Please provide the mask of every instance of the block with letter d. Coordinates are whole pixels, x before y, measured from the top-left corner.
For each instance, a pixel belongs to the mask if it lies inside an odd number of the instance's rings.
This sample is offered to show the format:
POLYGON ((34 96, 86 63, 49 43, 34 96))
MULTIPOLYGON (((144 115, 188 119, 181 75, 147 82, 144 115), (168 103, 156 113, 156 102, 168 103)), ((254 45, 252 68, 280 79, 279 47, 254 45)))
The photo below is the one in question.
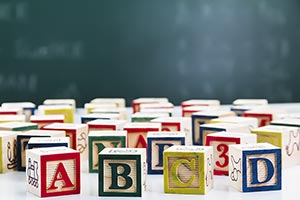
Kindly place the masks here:
POLYGON ((185 194, 205 194, 213 188, 213 151, 212 147, 208 146, 176 146, 174 145, 164 151, 164 164, 163 162, 164 170, 164 193, 185 194))
POLYGON ((141 197, 146 189, 146 167, 147 169, 146 160, 146 149, 142 148, 104 148, 99 154, 99 196, 122 196, 141 197))
POLYGON ((78 151, 65 147, 50 147, 48 148, 43 148, 31 149, 26 151, 26 179, 27 191, 32 193, 40 197, 46 197, 66 195, 76 194, 80 194, 80 154, 78 151))
POLYGON ((126 146, 126 142, 127 132, 125 131, 111 131, 109 130, 105 131, 101 130, 103 131, 90 131, 88 138, 88 144, 89 164, 89 171, 90 173, 94 173, 98 172, 98 154, 105 148, 125 148, 126 146))
POLYGON ((280 148, 268 143, 259 143, 255 144, 250 144, 244 145, 240 144, 236 145, 229 145, 229 175, 230 185, 242 192, 268 191, 271 190, 281 190, 281 177, 282 172, 281 161, 281 150, 280 148))
POLYGON ((163 174, 163 152, 168 148, 174 145, 185 145, 185 133, 183 132, 168 132, 165 131, 161 132, 148 132, 147 139, 147 152, 148 158, 148 174, 163 174))

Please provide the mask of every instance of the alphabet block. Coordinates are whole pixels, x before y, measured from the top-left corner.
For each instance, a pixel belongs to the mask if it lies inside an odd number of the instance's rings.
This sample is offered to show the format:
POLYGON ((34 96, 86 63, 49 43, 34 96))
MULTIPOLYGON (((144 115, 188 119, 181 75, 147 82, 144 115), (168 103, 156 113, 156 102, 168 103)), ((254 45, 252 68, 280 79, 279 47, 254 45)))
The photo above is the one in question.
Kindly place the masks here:
POLYGON ((280 114, 282 114, 285 112, 282 110, 272 108, 264 107, 265 108, 261 108, 247 111, 246 110, 243 114, 244 117, 254 117, 258 119, 258 126, 260 127, 264 126, 269 125, 272 120, 276 120, 280 114))
POLYGON ((76 100, 74 99, 47 99, 45 100, 44 100, 43 104, 46 105, 67 105, 72 106, 73 110, 77 109, 76 108, 76 100))
POLYGON ((60 114, 64 115, 64 122, 67 123, 74 123, 74 114, 75 110, 73 106, 69 105, 40 105, 38 108, 39 113, 42 115, 60 115, 60 114))
POLYGON ((38 148, 53 147, 58 147, 60 146, 69 147, 69 138, 67 137, 31 137, 28 142, 28 149, 38 148))
POLYGON ((25 115, 0 115, 0 123, 11 122, 25 122, 26 120, 26 119, 25 115))
POLYGON ((95 98, 90 101, 91 104, 115 104, 117 108, 125 108, 126 106, 126 102, 124 98, 95 98))
POLYGON ((127 123, 124 127, 123 129, 127 131, 127 147, 132 148, 147 148, 147 133, 150 131, 160 131, 161 129, 161 124, 157 123, 152 123, 140 122, 138 123, 127 123))
POLYGON ((190 106, 220 106, 220 101, 216 99, 191 99, 189 100, 183 101, 181 104, 181 108, 187 107, 190 106))
POLYGON ((51 147, 45 148, 31 149, 26 151, 26 185, 27 191, 32 193, 40 197, 48 197, 65 195, 78 194, 80 193, 80 153, 72 149, 65 147, 51 147))
POLYGON ((0 107, 0 115, 21 115, 23 111, 23 109, 21 108, 6 108, 0 107))
POLYGON ((242 117, 244 112, 252 110, 261 108, 262 107, 264 106, 257 106, 251 105, 253 106, 247 105, 234 105, 230 107, 230 110, 234 112, 235 112, 236 115, 240 117, 242 117))
POLYGON ((286 168, 298 165, 300 164, 300 129, 299 127, 285 126, 281 126, 270 125, 266 126, 251 130, 251 132, 257 135, 257 139, 258 143, 267 142, 281 148, 282 152, 282 168, 286 168))
POLYGON ((213 151, 212 147, 206 146, 172 146, 164 151, 164 193, 187 194, 205 194, 213 188, 213 151))
POLYGON ((90 131, 89 135, 88 135, 89 163, 89 172, 92 173, 98 173, 98 154, 105 148, 125 148, 126 146, 126 142, 127 132, 125 131, 90 131))
POLYGON ((128 112, 127 108, 123 107, 119 107, 115 108, 96 108, 91 110, 91 113, 95 113, 110 114, 119 114, 120 121, 121 120, 127 120, 128 118, 128 112))
POLYGON ((30 102, 5 102, 7 103, 3 103, 0 105, 4 108, 21 108, 22 110, 22 114, 26 115, 25 116, 25 121, 29 122, 30 116, 34 115, 36 106, 34 103, 30 102))
POLYGON ((266 99, 237 99, 233 101, 233 105, 238 106, 245 106, 243 105, 250 106, 261 106, 266 105, 268 104, 268 100, 266 99))
POLYGON ((32 130, 24 132, 19 132, 17 136, 17 153, 18 167, 18 171, 25 171, 25 167, 26 165, 25 161, 26 149, 28 149, 28 143, 30 138, 33 137, 65 137, 65 131, 56 131, 38 130, 32 130))
POLYGON ((258 122, 257 118, 247 117, 240 117, 237 116, 233 117, 226 117, 216 118, 211 120, 210 123, 227 123, 240 124, 244 124, 248 125, 250 132, 253 129, 258 127, 258 122))
POLYGON ((99 153, 99 196, 132 196, 141 197, 146 189, 146 162, 146 149, 126 148, 106 148, 99 153))
POLYGON ((32 115, 30 118, 30 122, 33 123, 34 123, 38 124, 38 128, 41 129, 45 126, 46 126, 53 123, 64 123, 65 116, 63 115, 32 115))
POLYGON ((87 114, 88 114, 92 113, 93 110, 98 109, 113 109, 117 108, 116 104, 114 103, 99 104, 91 103, 85 103, 84 106, 86 113, 87 114))
POLYGON ((248 125, 243 124, 239 124, 221 123, 211 123, 209 124, 203 124, 198 128, 200 128, 199 135, 193 135, 194 141, 193 145, 199 145, 206 144, 206 136, 209 134, 217 132, 223 132, 221 131, 228 132, 233 132, 246 133, 250 133, 250 131, 248 127, 248 125))
POLYGON ((188 107, 183 107, 182 110, 182 116, 185 117, 191 117, 193 113, 199 112, 214 111, 219 110, 220 107, 218 106, 186 106, 188 107))
POLYGON ((18 169, 17 168, 17 144, 16 139, 18 132, 14 131, 0 131, 0 173, 4 173, 18 169))
POLYGON ((244 133, 224 132, 218 132, 216 133, 208 134, 206 138, 206 146, 211 146, 213 147, 214 163, 214 174, 217 175, 228 175, 228 170, 229 158, 228 153, 229 149, 229 145, 234 144, 250 144, 257 143, 257 138, 255 134, 244 133))
POLYGON ((168 98, 137 98, 132 101, 132 105, 133 113, 140 112, 140 105, 143 104, 152 104, 163 103, 167 103, 169 102, 168 98))
POLYGON ((123 128, 127 122, 126 120, 110 120, 96 119, 98 120, 94 120, 87 122, 88 127, 89 131, 93 131, 98 130, 98 131, 103 130, 114 130, 118 131, 123 130, 123 128))
POLYGON ((192 141, 191 124, 191 118, 187 117, 165 117, 161 118, 157 118, 150 121, 156 123, 161 123, 161 130, 164 131, 181 131, 185 132, 185 144, 188 145, 192 145, 192 141))
POLYGON ((166 103, 161 103, 145 104, 141 104, 140 107, 140 112, 145 113, 168 113, 169 116, 172 116, 174 111, 174 105, 172 103, 168 102, 166 103))
POLYGON ((197 144, 196 141, 197 141, 197 137, 200 133, 199 134, 200 128, 198 127, 202 124, 211 123, 209 122, 213 119, 226 117, 231 116, 235 116, 235 113, 231 111, 216 110, 214 111, 204 111, 196 112, 192 113, 191 117, 192 119, 192 135, 194 136, 193 139, 193 144, 197 144))
POLYGON ((38 129, 38 125, 36 123, 22 122, 8 122, 4 123, 0 123, 0 130, 18 131, 20 131, 33 130, 38 129))
POLYGON ((183 132, 169 132, 163 131, 165 132, 148 132, 147 139, 148 149, 147 147, 148 169, 148 174, 163 174, 163 152, 168 148, 174 145, 185 145, 185 133, 183 132))
POLYGON ((236 145, 229 145, 229 175, 230 185, 242 192, 268 191, 271 190, 281 190, 281 177, 282 173, 281 162, 281 150, 277 147, 268 143, 256 143, 258 144, 236 145))
POLYGON ((134 122, 150 122, 152 120, 156 118, 163 117, 169 117, 169 114, 167 113, 148 113, 136 112, 131 115, 131 121, 134 122))
POLYGON ((105 114, 101 113, 90 113, 92 114, 88 114, 81 116, 81 123, 84 124, 90 121, 97 120, 97 119, 112 120, 119 120, 120 118, 120 114, 109 114, 103 113, 105 114))

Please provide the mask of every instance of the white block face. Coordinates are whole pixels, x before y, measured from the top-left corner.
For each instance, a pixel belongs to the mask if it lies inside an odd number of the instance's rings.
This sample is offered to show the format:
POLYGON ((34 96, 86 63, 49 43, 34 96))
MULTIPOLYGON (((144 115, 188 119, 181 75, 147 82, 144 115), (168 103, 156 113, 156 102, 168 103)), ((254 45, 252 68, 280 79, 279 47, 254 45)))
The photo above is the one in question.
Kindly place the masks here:
POLYGON ((26 154, 26 185, 27 191, 28 191, 38 196, 42 195, 41 194, 41 165, 40 158, 37 154, 33 154, 33 153, 27 151, 26 154))
POLYGON ((296 127, 286 127, 286 131, 283 132, 282 137, 282 151, 283 167, 286 168, 298 165, 300 164, 300 128, 296 127))
POLYGON ((204 170, 205 176, 205 188, 206 192, 210 191, 213 188, 214 184, 214 174, 213 161, 214 163, 213 156, 213 149, 211 148, 204 153, 206 163, 204 167, 205 167, 205 172, 204 170))
POLYGON ((228 174, 230 185, 237 189, 237 190, 242 191, 242 156, 241 151, 231 146, 229 146, 229 167, 228 166, 229 174, 228 174))
MULTIPOLYGON (((17 153, 16 132, 0 132, 0 144, 2 144, 2 146, 0 148, 2 148, 2 159, 0 162, 2 166, 2 173, 5 173, 11 171, 16 170, 17 164, 17 153)), ((1 174, 1 170, 0 172, 1 174)))

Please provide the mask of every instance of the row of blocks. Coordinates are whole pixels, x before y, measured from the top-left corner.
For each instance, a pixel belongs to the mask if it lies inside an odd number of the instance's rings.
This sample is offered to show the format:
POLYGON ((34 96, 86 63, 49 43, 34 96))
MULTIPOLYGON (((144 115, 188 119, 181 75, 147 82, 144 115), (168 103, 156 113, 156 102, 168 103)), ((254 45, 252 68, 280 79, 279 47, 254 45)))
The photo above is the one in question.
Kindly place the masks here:
MULTIPOLYGON (((41 197, 47 197, 80 193, 80 152, 64 147, 51 147, 49 148, 43 148, 27 150, 26 155, 26 172, 27 190, 41 197)), ((229 163, 228 170, 230 184, 234 187, 243 192, 248 192, 270 190, 281 190, 281 149, 268 143, 256 143, 258 144, 236 145, 229 145, 228 159, 229 163)), ((163 159, 164 173, 164 193, 189 194, 205 194, 213 188, 214 182, 213 170, 214 160, 213 146, 173 146, 164 151, 163 159)), ((106 148, 99 153, 99 196, 142 196, 146 188, 146 176, 147 170, 146 149, 140 148, 106 148)))

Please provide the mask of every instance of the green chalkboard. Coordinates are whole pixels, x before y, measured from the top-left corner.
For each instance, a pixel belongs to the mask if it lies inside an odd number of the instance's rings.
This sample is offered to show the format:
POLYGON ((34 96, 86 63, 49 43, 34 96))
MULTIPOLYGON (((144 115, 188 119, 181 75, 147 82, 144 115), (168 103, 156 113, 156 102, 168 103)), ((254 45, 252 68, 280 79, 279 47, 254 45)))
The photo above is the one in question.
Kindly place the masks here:
POLYGON ((300 2, 296 0, 253 0, 249 1, 233 0, 86 0, 45 0, 41 1, 11 0, 1 0, 0 5, 0 102, 11 101, 32 101, 38 104, 47 98, 75 98, 80 106, 96 97, 125 97, 128 104, 136 97, 167 97, 175 104, 190 98, 218 98, 223 103, 230 103, 237 98, 267 98, 272 102, 299 101, 298 79, 300 60, 300 2))

